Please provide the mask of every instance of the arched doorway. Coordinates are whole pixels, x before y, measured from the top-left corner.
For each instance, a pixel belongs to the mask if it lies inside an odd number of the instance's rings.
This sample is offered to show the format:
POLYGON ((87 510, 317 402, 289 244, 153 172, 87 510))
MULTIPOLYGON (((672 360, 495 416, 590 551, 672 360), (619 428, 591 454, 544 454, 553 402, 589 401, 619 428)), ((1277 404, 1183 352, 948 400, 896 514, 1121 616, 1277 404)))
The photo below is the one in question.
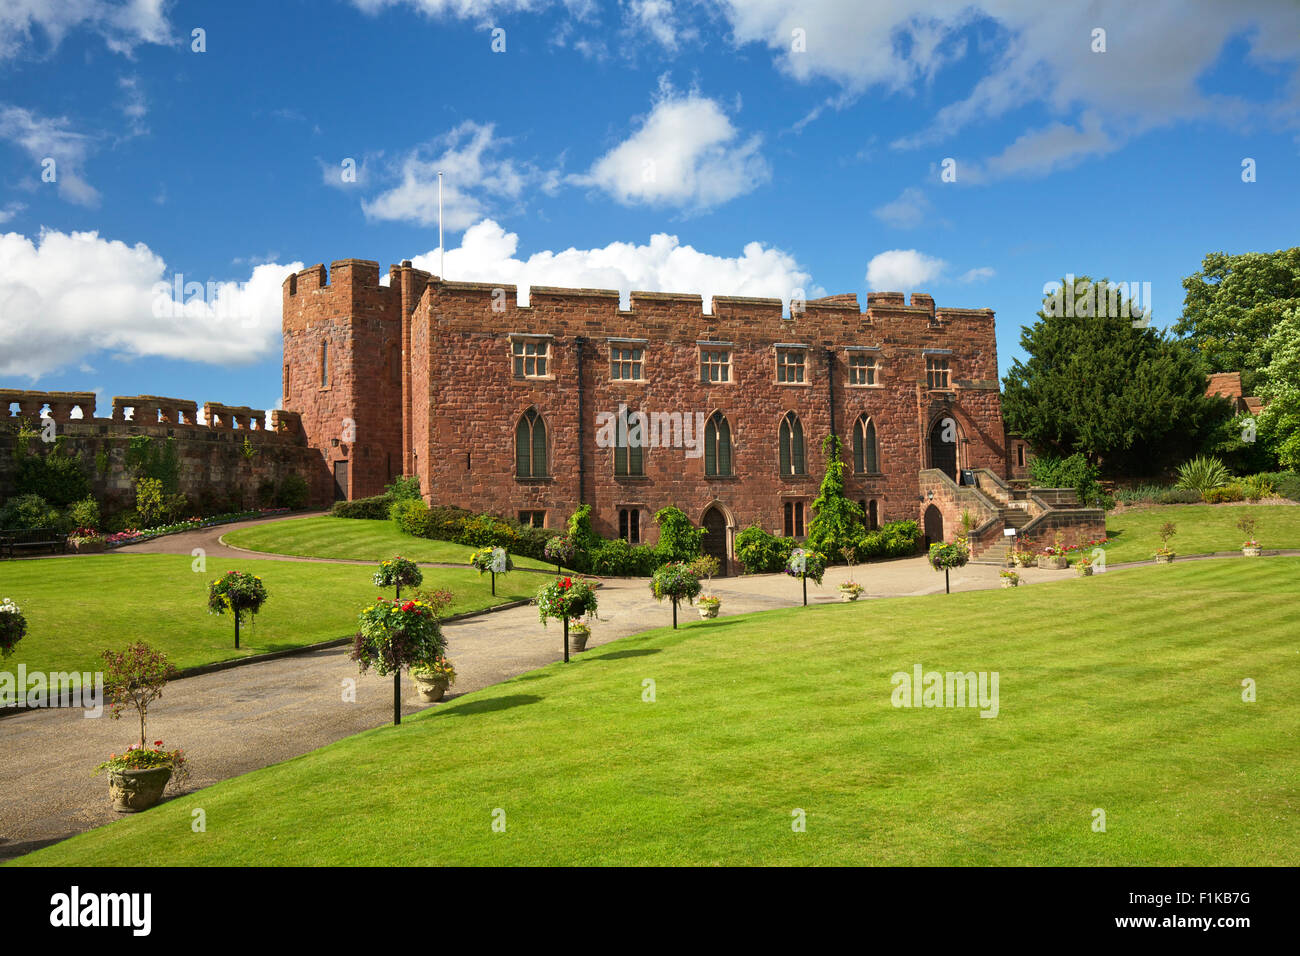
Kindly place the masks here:
POLYGON ((935 420, 931 428, 929 437, 930 457, 930 467, 942 471, 955 481, 957 477, 958 458, 957 445, 959 437, 956 420, 950 415, 942 415, 935 420))
POLYGON ((721 575, 726 575, 728 571, 727 536, 727 522, 719 507, 711 506, 706 511, 701 522, 704 533, 701 542, 702 554, 718 558, 721 575))
POLYGON ((932 504, 925 510, 923 518, 923 527, 926 548, 935 543, 941 543, 945 540, 942 513, 938 507, 932 504))

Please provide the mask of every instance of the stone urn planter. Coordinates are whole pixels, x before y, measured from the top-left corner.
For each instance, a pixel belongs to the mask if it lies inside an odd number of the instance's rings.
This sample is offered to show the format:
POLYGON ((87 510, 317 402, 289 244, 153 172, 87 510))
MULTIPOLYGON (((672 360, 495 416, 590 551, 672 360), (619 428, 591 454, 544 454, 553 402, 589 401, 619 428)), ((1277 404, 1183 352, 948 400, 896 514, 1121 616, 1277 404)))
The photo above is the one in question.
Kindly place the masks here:
POLYGON ((589 626, 582 624, 570 624, 569 638, 572 651, 576 653, 585 651, 586 646, 591 634, 591 630, 589 626))
POLYGON ((718 616, 720 608, 720 601, 697 600, 696 606, 700 616, 703 619, 713 619, 718 616))
POLYGON ((1252 547, 1242 547, 1243 556, 1248 557, 1260 557, 1262 554, 1262 549, 1259 545, 1252 547))
POLYGON ((1154 555, 1155 564, 1167 564, 1172 563, 1176 556, 1174 553, 1158 553, 1154 555))
POLYGON ((1068 559, 1063 555, 1039 555, 1037 558, 1037 566, 1040 569, 1055 570, 1065 570, 1068 566, 1068 559))
POLYGON ((864 590, 860 585, 853 584, 848 586, 842 584, 839 589, 841 601, 845 603, 854 602, 859 599, 864 590))
POLYGON ((115 770, 109 772, 109 785, 112 808, 118 812, 139 812, 147 809, 158 803, 172 775, 172 767, 158 767, 149 769, 127 770, 115 770))
POLYGON ((1002 578, 1000 584, 1000 588, 1007 589, 1019 587, 1019 579, 1002 578))
POLYGON ((430 677, 413 674, 412 679, 416 686, 417 692, 421 701, 430 703, 442 701, 449 686, 447 681, 434 679, 430 677))
POLYGON ((1076 571, 1079 576, 1092 576, 1094 572, 1094 569, 1092 565, 1076 565, 1076 571))

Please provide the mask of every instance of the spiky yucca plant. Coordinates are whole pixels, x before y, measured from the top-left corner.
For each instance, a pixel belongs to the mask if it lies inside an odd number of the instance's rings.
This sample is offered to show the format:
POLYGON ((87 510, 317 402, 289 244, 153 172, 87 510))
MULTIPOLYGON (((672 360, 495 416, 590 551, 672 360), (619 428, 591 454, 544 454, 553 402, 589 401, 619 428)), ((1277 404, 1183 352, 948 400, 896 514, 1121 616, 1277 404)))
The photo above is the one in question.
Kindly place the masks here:
POLYGON ((1227 483, 1231 478, 1230 473, 1221 460, 1212 456, 1207 457, 1199 456, 1183 464, 1178 470, 1178 479, 1175 487, 1196 491, 1205 499, 1210 491, 1227 483))

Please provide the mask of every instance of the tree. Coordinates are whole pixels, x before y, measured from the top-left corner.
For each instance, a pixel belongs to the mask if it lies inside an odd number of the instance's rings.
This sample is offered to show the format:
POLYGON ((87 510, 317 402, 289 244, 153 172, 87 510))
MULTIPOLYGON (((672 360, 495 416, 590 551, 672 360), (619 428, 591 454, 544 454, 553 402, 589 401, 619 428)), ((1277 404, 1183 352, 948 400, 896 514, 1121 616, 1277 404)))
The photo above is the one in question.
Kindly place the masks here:
POLYGON ((845 548, 857 548, 864 534, 864 513, 861 505, 845 496, 844 463, 841 457, 842 443, 838 436, 829 433, 823 440, 822 447, 826 468, 819 495, 813 502, 814 516, 808 527, 807 544, 812 550, 827 555, 841 554, 845 548))
MULTIPOLYGON (((1024 436, 1038 451, 1066 457, 1078 451, 1110 473, 1147 473, 1167 459, 1181 460, 1200 448, 1212 430, 1232 413, 1224 399, 1204 396, 1207 380, 1201 364, 1185 343, 1162 334, 1127 315, 1131 307, 1121 291, 1115 298, 1117 307, 1104 309, 1107 314, 1064 315, 1047 296, 1034 324, 1023 328, 1020 343, 1029 358, 1015 361, 1004 380, 1003 410, 1010 429, 1024 436)), ((1105 280, 1094 288, 1110 289, 1105 280)))
POLYGON ((685 512, 674 506, 668 506, 655 513, 654 519, 660 530, 659 541, 657 546, 661 559, 666 562, 678 562, 691 561, 700 555, 703 529, 694 526, 685 512))
POLYGON ((176 677, 178 673, 162 652, 155 650, 144 642, 136 642, 121 652, 105 650, 102 655, 105 661, 104 690, 110 702, 110 719, 117 719, 128 706, 136 710, 139 721, 139 748, 143 750, 146 745, 146 721, 149 705, 161 696, 167 681, 176 677))
POLYGON ((679 603, 684 600, 691 604, 702 589, 699 579, 690 566, 682 562, 671 562, 661 566, 653 572, 650 583, 650 591, 657 601, 661 601, 666 598, 670 600, 673 608, 673 628, 677 629, 677 614, 679 603))
POLYGON ((1258 394, 1268 403, 1258 419, 1259 436, 1282 466, 1294 470, 1300 470, 1300 308, 1292 308, 1277 322, 1266 346, 1271 362, 1261 370, 1262 383, 1258 394))
POLYGON ((1272 360, 1273 332, 1284 316, 1300 307, 1300 247, 1268 253, 1229 254, 1218 252, 1205 255, 1200 271, 1182 280, 1186 294, 1182 314, 1173 331, 1186 339, 1211 372, 1241 371, 1245 394, 1257 393, 1268 376, 1263 370, 1272 360))

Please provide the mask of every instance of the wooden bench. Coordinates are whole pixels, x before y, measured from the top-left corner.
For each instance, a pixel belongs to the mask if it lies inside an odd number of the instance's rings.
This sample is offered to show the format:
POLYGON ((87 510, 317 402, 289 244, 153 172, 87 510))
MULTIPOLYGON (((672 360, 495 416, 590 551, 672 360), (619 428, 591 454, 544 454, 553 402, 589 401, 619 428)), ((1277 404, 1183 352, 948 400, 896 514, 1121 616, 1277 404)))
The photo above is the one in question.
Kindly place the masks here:
POLYGON ((0 557, 16 558, 18 551, 40 553, 44 552, 61 554, 66 553, 68 535, 47 530, 0 530, 0 557))

